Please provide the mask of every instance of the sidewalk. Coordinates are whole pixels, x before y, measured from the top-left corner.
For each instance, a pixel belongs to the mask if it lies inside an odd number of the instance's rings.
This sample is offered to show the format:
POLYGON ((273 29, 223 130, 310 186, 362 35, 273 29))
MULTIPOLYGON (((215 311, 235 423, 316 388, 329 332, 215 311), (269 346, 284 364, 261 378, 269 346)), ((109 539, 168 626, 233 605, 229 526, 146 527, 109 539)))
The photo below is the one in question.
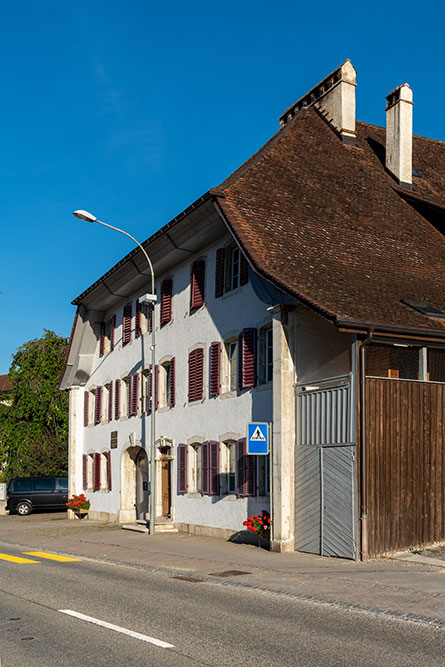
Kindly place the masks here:
POLYGON ((69 521, 61 515, 33 515, 29 517, 0 517, 0 534, 1 550, 6 551, 8 544, 18 545, 24 548, 56 552, 104 562, 129 565, 158 572, 162 576, 185 576, 192 586, 205 581, 220 585, 255 589, 344 608, 430 624, 445 629, 445 560, 407 553, 399 556, 408 560, 382 559, 360 563, 299 553, 281 554, 271 553, 255 546, 235 544, 220 539, 197 537, 180 534, 163 534, 152 536, 122 530, 119 526, 90 521, 69 521))

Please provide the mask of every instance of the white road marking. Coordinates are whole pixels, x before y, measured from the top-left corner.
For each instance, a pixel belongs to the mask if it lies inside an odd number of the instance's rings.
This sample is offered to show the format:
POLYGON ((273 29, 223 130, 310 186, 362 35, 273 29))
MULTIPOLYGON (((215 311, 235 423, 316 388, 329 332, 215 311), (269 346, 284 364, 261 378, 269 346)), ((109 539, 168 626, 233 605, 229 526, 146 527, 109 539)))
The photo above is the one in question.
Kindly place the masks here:
POLYGON ((59 610, 59 612, 75 617, 80 619, 106 628, 126 635, 152 644, 162 648, 172 648, 175 646, 158 639, 121 627, 83 614, 69 609, 59 610))

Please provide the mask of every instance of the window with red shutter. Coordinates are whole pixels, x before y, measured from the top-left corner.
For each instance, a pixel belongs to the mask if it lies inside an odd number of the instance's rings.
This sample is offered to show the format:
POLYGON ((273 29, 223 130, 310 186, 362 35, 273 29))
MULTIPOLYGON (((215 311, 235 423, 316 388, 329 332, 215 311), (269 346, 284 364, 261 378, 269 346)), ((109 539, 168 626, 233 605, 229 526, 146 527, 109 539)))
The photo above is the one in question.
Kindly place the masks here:
POLYGON ((175 382, 175 356, 170 361, 170 374, 169 379, 170 383, 169 392, 169 405, 171 408, 175 406, 176 397, 175 382))
POLYGON ((189 385, 188 400, 191 402, 203 399, 203 388, 204 384, 203 380, 204 362, 204 352, 202 348, 197 348, 189 353, 189 385))
POLYGON ((220 446, 219 442, 215 441, 209 441, 209 493, 213 495, 219 495, 220 491, 220 446))
POLYGON ((137 415, 138 400, 139 382, 139 374, 137 373, 129 377, 130 387, 130 396, 129 415, 133 416, 137 415))
POLYGON ((246 454, 246 438, 241 438, 237 444, 237 460, 238 482, 238 495, 243 497, 256 495, 256 456, 246 454))
POLYGON ((239 389, 246 389, 255 387, 257 378, 257 330, 254 328, 246 328, 241 332, 239 339, 239 358, 238 363, 239 389))
POLYGON ((137 302, 136 300, 135 317, 135 338, 139 338, 140 337, 142 333, 141 324, 141 305, 138 300, 137 302))
POLYGON ((154 398, 155 410, 157 410, 159 406, 159 366, 155 364, 155 396, 154 398))
POLYGON ((212 342, 210 348, 210 395, 213 397, 220 395, 220 377, 221 355, 221 343, 217 342, 212 342))
POLYGON ((111 457, 111 452, 107 452, 107 487, 110 492, 112 489, 112 478, 111 457))
POLYGON ((108 383, 108 421, 111 421, 113 418, 113 382, 108 383))
POLYGON ((99 424, 101 422, 102 418, 102 387, 97 387, 95 393, 95 401, 94 420, 95 424, 99 424))
POLYGON ((162 282, 161 289, 160 321, 161 325, 163 325, 171 321, 172 315, 172 279, 166 279, 162 282))
POLYGON ((84 395, 84 425, 86 428, 89 424, 89 392, 85 390, 84 395))
POLYGON ((104 356, 105 350, 105 339, 106 327, 105 322, 101 322, 100 325, 100 332, 99 351, 99 355, 100 357, 104 356))
POLYGON ((188 460, 188 446, 185 444, 178 444, 178 494, 186 494, 188 486, 187 472, 188 460))
POLYGON ((115 395, 114 399, 115 413, 115 418, 117 421, 120 417, 120 381, 119 379, 115 381, 115 395))
POLYGON ((217 249, 216 254, 215 282, 215 297, 217 298, 223 295, 224 291, 224 283, 225 277, 224 273, 225 261, 225 247, 217 249))
POLYGON ((82 457, 82 480, 83 490, 86 490, 88 486, 88 457, 85 453, 82 457))
POLYGON ((201 464, 201 473, 202 477, 201 482, 201 490, 203 494, 210 494, 210 462, 209 441, 202 442, 201 451, 202 455, 201 464))
POLYGON ((131 328, 132 312, 132 308, 131 304, 127 304, 123 310, 123 322, 122 341, 124 345, 131 341, 131 328))
POLYGON ((153 315, 154 307, 153 305, 149 305, 148 308, 148 331, 151 332, 152 332, 153 326, 153 315))
POLYGON ((197 260, 192 264, 191 281, 191 308, 193 309, 201 307, 204 303, 205 287, 205 260, 197 260))
POLYGON ((101 454, 96 452, 93 458, 93 490, 96 491, 100 490, 101 482, 101 454))

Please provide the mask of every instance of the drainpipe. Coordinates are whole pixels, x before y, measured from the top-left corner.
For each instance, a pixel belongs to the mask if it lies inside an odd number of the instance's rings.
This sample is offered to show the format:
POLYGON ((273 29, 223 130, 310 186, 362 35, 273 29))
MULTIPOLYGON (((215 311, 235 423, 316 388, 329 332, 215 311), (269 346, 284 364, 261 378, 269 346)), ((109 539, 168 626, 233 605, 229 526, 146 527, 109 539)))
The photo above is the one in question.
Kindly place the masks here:
POLYGON ((365 348, 369 345, 372 340, 373 332, 369 331, 367 337, 360 347, 360 448, 360 467, 361 515, 360 519, 361 523, 361 546, 362 560, 365 561, 369 559, 368 548, 368 526, 367 517, 368 503, 367 472, 368 462, 367 460, 365 406, 365 348))

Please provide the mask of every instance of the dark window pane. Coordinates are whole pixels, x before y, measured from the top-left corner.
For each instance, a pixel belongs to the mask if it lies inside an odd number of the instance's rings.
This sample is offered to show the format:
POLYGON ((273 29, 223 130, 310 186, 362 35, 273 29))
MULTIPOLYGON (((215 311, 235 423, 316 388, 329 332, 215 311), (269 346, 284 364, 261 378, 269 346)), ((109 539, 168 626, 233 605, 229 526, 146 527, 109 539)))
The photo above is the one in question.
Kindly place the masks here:
POLYGON ((385 345, 370 345, 366 350, 366 376, 389 377, 401 379, 410 379, 415 380, 419 379, 419 348, 409 348, 385 345))
POLYGON ((67 490, 68 488, 68 480, 63 478, 62 478, 58 480, 58 485, 60 489, 67 490))
POLYGON ((32 479, 30 478, 28 479, 16 479, 14 483, 14 491, 31 491, 32 489, 32 479))
POLYGON ((445 382, 445 351, 441 350, 428 350, 428 368, 429 380, 439 382, 445 382))
POLYGON ((54 490, 55 488, 55 480, 53 479, 35 479, 34 482, 34 490, 54 490))

